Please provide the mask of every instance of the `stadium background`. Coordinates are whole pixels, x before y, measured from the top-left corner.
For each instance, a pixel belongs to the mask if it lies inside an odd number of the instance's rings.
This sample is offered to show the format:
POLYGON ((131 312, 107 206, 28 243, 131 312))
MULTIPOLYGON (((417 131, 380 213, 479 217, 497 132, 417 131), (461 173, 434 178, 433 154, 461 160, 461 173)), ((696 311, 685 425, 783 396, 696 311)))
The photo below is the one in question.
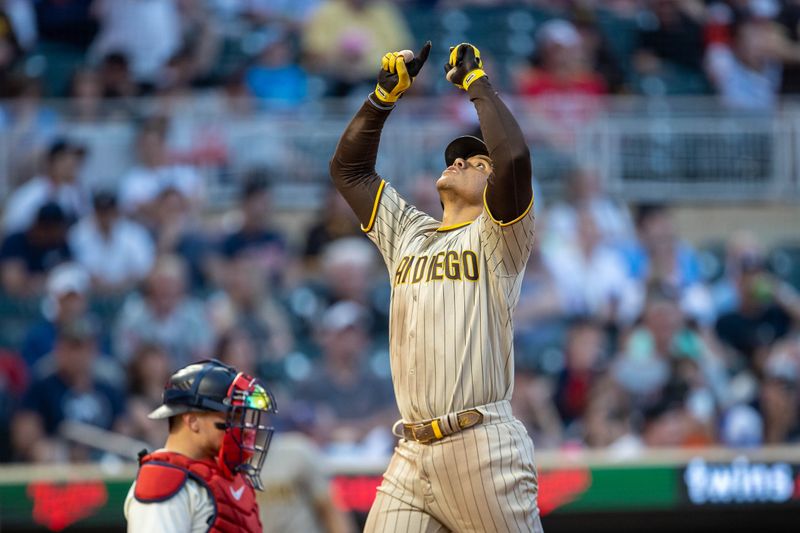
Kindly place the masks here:
POLYGON ((800 3, 789 0, 428 1, 238 0, 7 0, 0 2, 0 188, 4 200, 0 272, 0 461, 19 465, 0 466, 0 529, 122 529, 121 500, 138 446, 159 447, 166 429, 145 418, 171 368, 213 354, 268 379, 280 397, 279 430, 303 434, 316 446, 313 466, 334 473, 333 496, 344 507, 363 511, 391 448, 394 410, 387 351, 388 280, 381 262, 328 182, 327 163, 339 134, 374 82, 378 59, 385 51, 435 43, 431 60, 388 123, 378 169, 417 205, 435 215, 440 212, 434 186, 447 140, 478 127, 470 103, 445 83, 440 66, 450 45, 469 40, 481 48, 491 78, 515 112, 531 145, 536 187, 537 245, 525 278, 517 317, 515 410, 534 439, 542 472, 541 502, 548 531, 679 529, 791 528, 799 496, 800 317, 800 109, 794 95, 800 88, 800 3), (92 426, 124 436, 94 435, 92 426))

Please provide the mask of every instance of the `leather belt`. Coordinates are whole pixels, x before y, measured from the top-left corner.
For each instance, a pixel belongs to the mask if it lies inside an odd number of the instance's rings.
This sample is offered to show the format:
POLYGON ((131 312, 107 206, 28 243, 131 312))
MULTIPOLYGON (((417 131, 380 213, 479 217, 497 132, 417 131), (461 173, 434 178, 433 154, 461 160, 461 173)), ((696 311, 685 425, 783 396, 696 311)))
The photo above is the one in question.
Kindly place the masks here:
POLYGON ((479 424, 483 421, 483 414, 479 411, 475 409, 469 409, 461 412, 449 414, 442 417, 422 422, 411 424, 403 424, 403 435, 405 439, 414 441, 425 444, 440 440, 450 435, 479 424))

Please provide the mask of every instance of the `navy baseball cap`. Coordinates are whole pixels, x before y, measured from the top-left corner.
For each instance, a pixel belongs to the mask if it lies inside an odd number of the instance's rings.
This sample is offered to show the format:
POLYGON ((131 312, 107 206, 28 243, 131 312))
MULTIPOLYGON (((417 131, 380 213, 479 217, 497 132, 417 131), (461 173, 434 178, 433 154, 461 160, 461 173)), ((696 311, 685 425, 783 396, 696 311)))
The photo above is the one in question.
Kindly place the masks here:
POLYGON ((82 158, 86 156, 88 151, 86 146, 77 142, 65 137, 58 137, 49 146, 47 154, 48 161, 64 153, 70 152, 82 158))
POLYGON ((458 158, 466 159, 476 155, 483 155, 488 156, 489 152, 485 143, 477 137, 468 135, 458 137, 449 143, 444 152, 446 165, 449 167, 458 158))

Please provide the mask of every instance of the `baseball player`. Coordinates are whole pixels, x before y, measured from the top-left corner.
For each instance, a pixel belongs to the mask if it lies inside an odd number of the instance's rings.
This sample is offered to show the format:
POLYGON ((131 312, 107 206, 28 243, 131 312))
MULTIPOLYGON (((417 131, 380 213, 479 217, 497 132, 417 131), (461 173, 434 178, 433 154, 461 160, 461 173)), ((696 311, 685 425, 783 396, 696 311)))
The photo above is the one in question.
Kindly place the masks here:
POLYGON ((375 163, 383 124, 426 60, 431 46, 428 42, 416 56, 410 51, 385 54, 376 87, 343 133, 329 167, 334 182, 359 218, 364 230, 382 253, 391 278, 390 344, 392 376, 401 419, 395 427, 400 439, 365 525, 368 532, 509 531, 541 531, 537 500, 538 486, 531 441, 523 425, 512 416, 510 404, 514 365, 511 320, 534 235, 533 198, 529 152, 518 124, 492 87, 483 70, 479 50, 466 42, 451 49, 445 78, 466 93, 476 107, 484 140, 468 136, 455 139, 445 149, 446 167, 436 184, 444 210, 441 222, 409 205, 391 185, 376 174, 375 163))
POLYGON ((186 366, 171 375, 163 394, 163 404, 149 415, 153 419, 169 418, 169 434, 164 449, 141 456, 138 474, 125 500, 124 509, 130 533, 236 532, 253 533, 262 531, 254 489, 262 489, 260 471, 268 449, 273 430, 265 425, 267 414, 275 412, 275 404, 272 396, 259 381, 215 360, 208 360, 186 366))

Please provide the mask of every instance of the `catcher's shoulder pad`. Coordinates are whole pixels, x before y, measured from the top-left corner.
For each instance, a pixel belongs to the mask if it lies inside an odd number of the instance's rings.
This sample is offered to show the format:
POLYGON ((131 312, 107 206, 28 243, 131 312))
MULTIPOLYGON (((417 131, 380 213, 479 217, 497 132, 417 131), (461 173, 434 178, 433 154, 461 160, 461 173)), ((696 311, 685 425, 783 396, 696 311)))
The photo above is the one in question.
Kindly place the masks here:
POLYGON ((137 476, 134 497, 141 503, 154 503, 168 500, 177 494, 185 484, 189 475, 188 471, 180 467, 166 463, 149 462, 141 466, 137 476))

